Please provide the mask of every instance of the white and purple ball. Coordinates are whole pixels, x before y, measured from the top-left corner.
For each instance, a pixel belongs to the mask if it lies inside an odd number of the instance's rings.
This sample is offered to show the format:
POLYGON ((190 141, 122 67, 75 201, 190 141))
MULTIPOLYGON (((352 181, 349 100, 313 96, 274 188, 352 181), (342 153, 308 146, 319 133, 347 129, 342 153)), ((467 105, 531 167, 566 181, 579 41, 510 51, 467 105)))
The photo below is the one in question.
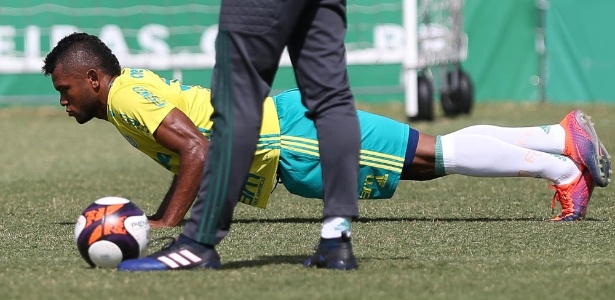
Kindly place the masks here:
POLYGON ((150 226, 147 218, 143 211, 134 203, 121 197, 105 197, 97 200, 85 209, 78 218, 75 227, 74 235, 78 250, 86 262, 92 267, 111 268, 115 267, 123 260, 142 257, 146 254, 150 238, 150 226))

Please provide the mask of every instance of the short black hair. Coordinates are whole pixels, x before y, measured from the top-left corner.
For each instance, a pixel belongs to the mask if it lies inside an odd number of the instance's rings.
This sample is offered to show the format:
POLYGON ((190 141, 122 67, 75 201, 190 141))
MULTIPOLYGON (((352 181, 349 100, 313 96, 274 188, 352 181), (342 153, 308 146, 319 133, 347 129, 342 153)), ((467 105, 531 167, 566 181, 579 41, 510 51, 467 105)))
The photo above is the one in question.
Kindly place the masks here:
POLYGON ((75 32, 61 39, 44 60, 44 65, 41 70, 46 77, 53 73, 58 64, 62 64, 75 66, 78 65, 95 68, 99 68, 109 75, 114 76, 120 75, 121 71, 121 66, 116 56, 112 53, 111 49, 96 36, 81 32, 75 32))

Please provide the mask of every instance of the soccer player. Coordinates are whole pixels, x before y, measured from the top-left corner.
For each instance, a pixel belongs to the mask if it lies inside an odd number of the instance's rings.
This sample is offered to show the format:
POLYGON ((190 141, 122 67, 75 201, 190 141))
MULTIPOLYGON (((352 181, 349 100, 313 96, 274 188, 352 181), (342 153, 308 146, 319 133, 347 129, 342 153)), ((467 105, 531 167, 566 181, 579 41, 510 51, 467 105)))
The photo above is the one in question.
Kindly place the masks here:
MULTIPOLYGON (((359 111, 362 141, 358 181, 360 199, 391 198, 400 180, 429 180, 452 174, 482 177, 522 177, 543 178, 551 182, 556 190, 553 200, 559 202, 562 210, 552 221, 576 221, 584 217, 594 186, 606 187, 610 180, 610 157, 598 137, 588 116, 579 110, 571 111, 559 124, 530 127, 509 128, 487 125, 471 126, 446 135, 434 136, 421 133, 407 125, 381 116, 359 111)), ((149 217, 152 227, 178 226, 196 197, 211 130, 213 109, 209 89, 184 85, 174 80, 167 80, 146 69, 122 68, 110 49, 96 37, 82 33, 75 33, 63 39, 47 56, 42 70, 45 75, 50 75, 55 89, 60 93, 60 103, 69 115, 82 125, 95 117, 113 124, 129 143, 175 174, 169 189, 156 213, 149 217)), ((250 205, 265 207, 277 175, 292 194, 312 198, 322 198, 323 190, 316 134, 313 121, 306 117, 307 110, 298 101, 301 95, 297 90, 289 90, 264 100, 264 116, 258 146, 254 154, 248 181, 244 188, 240 201, 250 205)), ((165 264, 165 269, 179 267, 178 261, 165 257, 151 257, 153 264, 165 264)), ((228 233, 229 227, 220 227, 217 235, 220 240, 228 233)))

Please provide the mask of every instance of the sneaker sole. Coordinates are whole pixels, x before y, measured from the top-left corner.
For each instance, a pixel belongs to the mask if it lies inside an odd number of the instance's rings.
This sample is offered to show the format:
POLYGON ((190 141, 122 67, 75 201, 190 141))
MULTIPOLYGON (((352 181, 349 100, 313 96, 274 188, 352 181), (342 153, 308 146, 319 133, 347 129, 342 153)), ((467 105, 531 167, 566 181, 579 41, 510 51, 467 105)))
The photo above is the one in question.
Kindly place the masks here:
POLYGON ((218 262, 206 262, 200 265, 194 266, 187 268, 172 268, 167 265, 162 263, 157 266, 152 266, 151 264, 138 266, 139 265, 126 265, 120 264, 117 268, 118 271, 127 272, 153 272, 168 271, 185 270, 206 269, 210 269, 215 270, 220 269, 222 263, 218 262))
POLYGON ((572 214, 572 215, 564 217, 560 217, 552 218, 551 221, 554 222, 575 222, 580 221, 584 218, 581 216, 576 214, 572 214))
POLYGON ((585 162, 597 186, 601 187, 605 187, 610 183, 611 169, 611 158, 606 149, 600 140, 591 121, 591 117, 581 111, 577 111, 575 115, 576 120, 581 127, 589 134, 592 140, 593 152, 591 155, 591 161, 587 161, 585 162))
POLYGON ((353 270, 358 269, 358 265, 355 261, 342 263, 338 262, 329 264, 328 265, 323 262, 319 263, 317 263, 313 261, 313 257, 308 257, 304 262, 303 264, 305 267, 312 268, 312 267, 329 269, 334 270, 353 270))

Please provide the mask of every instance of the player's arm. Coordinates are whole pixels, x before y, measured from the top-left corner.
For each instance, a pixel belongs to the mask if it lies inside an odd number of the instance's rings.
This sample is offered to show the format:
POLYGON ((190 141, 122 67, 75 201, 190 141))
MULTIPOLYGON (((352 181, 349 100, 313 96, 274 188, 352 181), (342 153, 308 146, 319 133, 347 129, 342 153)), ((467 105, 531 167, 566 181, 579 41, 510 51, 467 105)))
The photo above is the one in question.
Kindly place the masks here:
POLYGON ((178 108, 173 108, 154 132, 153 135, 157 142, 168 149, 179 154, 180 158, 180 162, 178 174, 174 178, 170 188, 163 201, 154 215, 150 217, 150 225, 155 228, 158 227, 178 226, 190 208, 196 197, 198 190, 208 146, 208 141, 189 118, 182 112, 178 108))

